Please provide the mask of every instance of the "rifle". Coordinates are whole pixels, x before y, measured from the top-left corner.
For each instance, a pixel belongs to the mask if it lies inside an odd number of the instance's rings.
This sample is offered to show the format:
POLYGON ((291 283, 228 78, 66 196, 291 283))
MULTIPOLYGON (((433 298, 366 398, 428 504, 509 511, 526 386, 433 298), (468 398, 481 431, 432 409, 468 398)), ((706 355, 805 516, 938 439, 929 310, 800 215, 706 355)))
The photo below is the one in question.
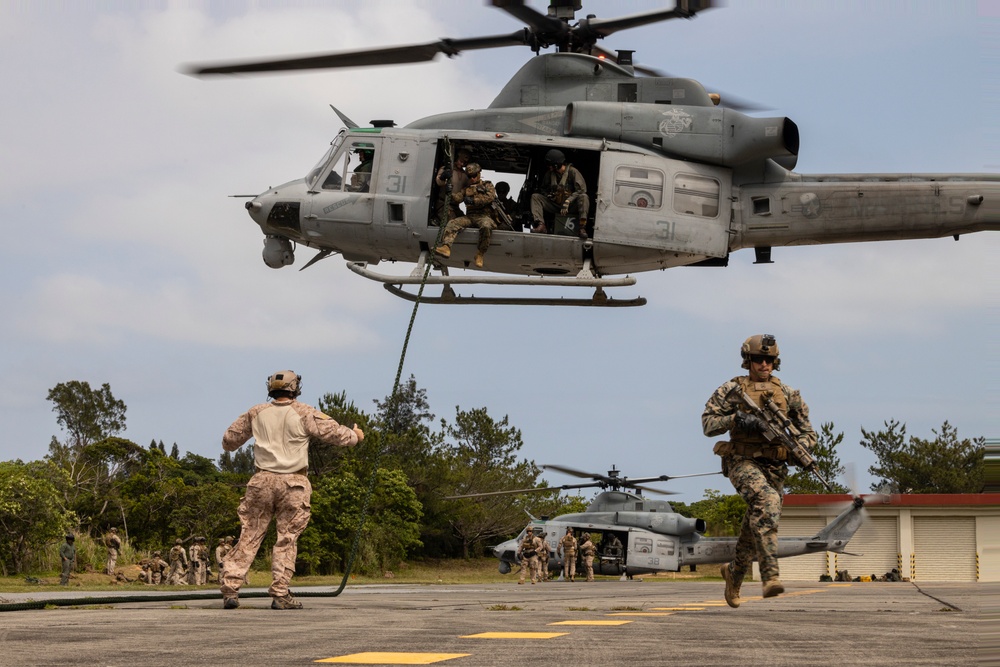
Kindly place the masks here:
POLYGON ((794 465, 813 474, 831 494, 834 490, 819 471, 815 457, 795 439, 802 434, 774 402, 772 398, 765 396, 763 409, 757 404, 738 383, 727 395, 727 400, 732 402, 734 396, 744 405, 761 421, 764 427, 762 433, 769 442, 782 446, 787 450, 790 459, 794 465))
POLYGON ((496 199, 495 199, 490 202, 490 206, 499 221, 506 225, 509 230, 517 231, 513 225, 513 221, 496 199))

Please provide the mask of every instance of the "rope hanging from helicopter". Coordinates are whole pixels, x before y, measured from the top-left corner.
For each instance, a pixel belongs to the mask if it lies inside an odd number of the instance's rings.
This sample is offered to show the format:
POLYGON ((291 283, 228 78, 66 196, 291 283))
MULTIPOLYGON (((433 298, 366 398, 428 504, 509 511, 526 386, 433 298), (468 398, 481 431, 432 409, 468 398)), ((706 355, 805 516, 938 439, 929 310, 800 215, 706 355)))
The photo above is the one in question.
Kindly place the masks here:
MULTIPOLYGON (((195 593, 150 595, 126 595, 38 600, 0 604, 0 612, 39 609, 50 607, 151 602, 164 602, 217 599, 221 597, 220 591, 195 593)), ((338 588, 331 592, 307 591, 296 590, 295 596, 300 597, 337 597, 342 593, 351 574, 360 543, 376 484, 379 462, 384 450, 379 448, 374 454, 371 473, 363 500, 359 523, 355 533, 342 580, 338 588)), ((433 263, 428 261, 424 267, 423 278, 419 286, 409 320, 389 401, 390 405, 396 399, 409 342, 426 282, 433 263)), ((442 209, 435 246, 440 244, 447 220, 448 206, 442 209)), ((446 164, 453 165, 453 149, 450 139, 445 135, 444 140, 446 164)), ((240 592, 240 598, 258 598, 271 597, 268 592, 240 592)), ((451 197, 452 180, 447 178, 446 197, 451 197)))

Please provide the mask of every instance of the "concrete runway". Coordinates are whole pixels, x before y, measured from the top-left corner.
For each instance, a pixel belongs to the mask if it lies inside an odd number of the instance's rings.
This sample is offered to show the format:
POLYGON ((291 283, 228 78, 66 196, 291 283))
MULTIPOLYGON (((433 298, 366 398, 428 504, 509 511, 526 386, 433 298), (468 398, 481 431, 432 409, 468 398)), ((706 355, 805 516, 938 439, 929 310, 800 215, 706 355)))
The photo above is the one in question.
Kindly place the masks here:
MULTIPOLYGON (((221 599, 180 602, 154 602, 0 613, 0 663, 12 665, 78 665, 135 666, 182 665, 435 664, 462 667, 539 664, 584 666, 595 665, 859 665, 870 666, 969 665, 981 660, 985 634, 1000 626, 993 601, 1000 595, 1000 584, 908 583, 790 583, 784 596, 763 601, 758 582, 745 583, 743 606, 731 610, 722 599, 722 582, 648 581, 551 582, 521 585, 507 584, 445 586, 379 585, 349 587, 335 598, 305 597, 303 611, 272 611, 269 598, 244 599, 238 610, 222 610, 221 599)), ((32 599, 69 597, 69 590, 34 595, 32 599)), ((6 603, 27 599, 24 595, 0 594, 6 603)))

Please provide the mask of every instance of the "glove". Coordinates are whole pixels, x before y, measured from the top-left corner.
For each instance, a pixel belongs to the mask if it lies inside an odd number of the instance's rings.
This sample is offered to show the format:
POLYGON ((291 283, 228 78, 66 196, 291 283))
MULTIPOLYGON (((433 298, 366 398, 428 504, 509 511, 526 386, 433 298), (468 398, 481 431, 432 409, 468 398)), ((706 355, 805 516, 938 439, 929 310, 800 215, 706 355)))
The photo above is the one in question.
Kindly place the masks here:
POLYGON ((474 197, 470 197, 466 196, 463 201, 466 207, 468 207, 474 205, 474 197))
POLYGON ((441 169, 440 179, 444 181, 451 179, 452 175, 452 170, 448 168, 441 169))
POLYGON ((734 425, 738 429, 750 432, 764 432, 766 428, 764 422, 758 417, 752 414, 741 411, 736 413, 734 425))
POLYGON ((565 205, 561 207, 560 211, 560 215, 563 216, 567 216, 569 212, 568 208, 569 207, 565 205))

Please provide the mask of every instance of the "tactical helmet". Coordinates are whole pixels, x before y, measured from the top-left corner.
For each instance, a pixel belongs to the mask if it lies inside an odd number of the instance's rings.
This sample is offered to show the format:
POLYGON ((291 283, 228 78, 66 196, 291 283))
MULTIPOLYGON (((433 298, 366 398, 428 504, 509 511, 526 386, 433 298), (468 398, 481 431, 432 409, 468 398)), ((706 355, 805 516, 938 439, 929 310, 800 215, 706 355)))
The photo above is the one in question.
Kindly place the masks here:
POLYGON ((110 530, 110 532, 116 533, 117 532, 117 528, 115 527, 111 527, 110 530))
POLYGON ((67 534, 64 538, 68 541, 73 541, 75 540, 75 536, 71 534, 67 534))
POLYGON ((561 165, 565 163, 565 154, 561 151, 557 149, 550 149, 545 155, 545 163, 552 165, 561 165))
POLYGON ((773 359, 773 366, 774 370, 778 370, 780 366, 779 350, 774 336, 770 334, 750 336, 743 344, 741 348, 742 368, 746 369, 750 369, 750 358, 753 356, 765 356, 773 359))
POLYGON ((273 392, 282 391, 291 393, 294 398, 301 394, 301 376, 290 370, 286 370, 277 372, 268 377, 267 382, 268 395, 273 397, 273 392))
POLYGON ((586 541, 591 539, 590 533, 589 532, 585 532, 582 536, 583 540, 586 541))
POLYGON ((175 545, 180 545, 182 544, 182 540, 180 538, 176 538, 178 539, 175 539, 175 545))
POLYGON ((480 175, 482 170, 480 165, 477 163, 470 163, 466 165, 465 170, 466 175, 470 178, 474 178, 480 175))
POLYGON ((162 554, 161 553, 160 551, 154 551, 153 554, 153 556, 158 557, 162 554))

